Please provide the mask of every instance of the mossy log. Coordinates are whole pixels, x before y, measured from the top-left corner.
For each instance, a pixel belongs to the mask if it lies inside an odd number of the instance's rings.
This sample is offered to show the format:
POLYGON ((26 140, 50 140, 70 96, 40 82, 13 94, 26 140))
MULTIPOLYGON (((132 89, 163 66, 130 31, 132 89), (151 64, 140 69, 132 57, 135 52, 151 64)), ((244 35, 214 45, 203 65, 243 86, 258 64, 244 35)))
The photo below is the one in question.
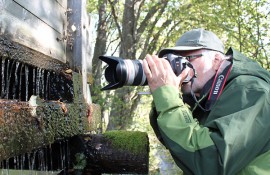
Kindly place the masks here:
POLYGON ((76 135, 85 133, 89 131, 96 131, 100 125, 98 122, 100 122, 99 117, 94 118, 94 108, 98 108, 94 104, 90 105, 83 103, 74 103, 68 104, 58 101, 51 101, 47 102, 36 97, 37 96, 32 96, 29 102, 21 102, 14 100, 0 100, 0 161, 4 160, 14 156, 29 152, 38 148, 43 147, 52 143, 59 139, 70 137, 76 135))
POLYGON ((58 141, 46 148, 42 148, 34 151, 34 152, 12 158, 7 161, 2 161, 3 169, 7 168, 14 170, 20 170, 33 171, 32 174, 36 174, 34 172, 55 172, 61 172, 60 175, 76 175, 80 174, 87 175, 100 175, 104 173, 113 174, 148 174, 149 158, 149 143, 147 133, 135 131, 110 131, 103 134, 88 134, 78 135, 68 138, 65 140, 58 141))
MULTIPOLYGON (((95 174, 95 175, 103 173, 132 174, 132 173, 141 174, 148 174, 149 158, 149 143, 147 134, 145 132, 131 131, 110 131, 103 134, 91 135, 83 135, 75 137, 70 141, 71 145, 71 153, 74 164, 73 171, 77 172, 80 171, 84 174, 95 174)), ((72 171, 69 172, 72 174, 72 171)))

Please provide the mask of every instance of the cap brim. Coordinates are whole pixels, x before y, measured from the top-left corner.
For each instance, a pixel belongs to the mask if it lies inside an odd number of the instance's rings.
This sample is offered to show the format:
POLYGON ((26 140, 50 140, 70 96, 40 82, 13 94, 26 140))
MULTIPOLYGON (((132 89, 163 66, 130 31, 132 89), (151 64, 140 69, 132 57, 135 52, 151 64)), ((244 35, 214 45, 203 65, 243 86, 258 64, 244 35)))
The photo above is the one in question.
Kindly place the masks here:
POLYGON ((187 46, 177 46, 175 47, 167 48, 160 50, 159 54, 158 55, 159 57, 163 57, 165 55, 169 53, 172 53, 176 51, 185 51, 196 50, 201 49, 204 47, 202 46, 193 47, 187 46))

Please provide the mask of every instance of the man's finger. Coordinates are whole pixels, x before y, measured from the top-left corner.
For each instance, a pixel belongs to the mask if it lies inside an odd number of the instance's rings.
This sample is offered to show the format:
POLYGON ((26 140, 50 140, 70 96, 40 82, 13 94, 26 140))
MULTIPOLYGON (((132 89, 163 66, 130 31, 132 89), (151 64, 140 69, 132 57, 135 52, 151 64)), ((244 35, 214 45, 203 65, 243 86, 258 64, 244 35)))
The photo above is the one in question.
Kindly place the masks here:
POLYGON ((157 66, 156 68, 156 64, 152 56, 148 54, 146 56, 146 60, 150 69, 152 75, 157 75, 158 71, 157 66))
POLYGON ((143 69, 145 74, 147 78, 148 79, 152 78, 152 74, 148 64, 145 58, 143 61, 143 69))
POLYGON ((175 74, 174 73, 170 64, 166 59, 161 59, 163 63, 164 70, 169 73, 171 74, 171 73, 175 74))
POLYGON ((190 72, 191 69, 188 67, 186 67, 178 77, 180 78, 180 79, 181 85, 185 79, 189 76, 190 72))
POLYGON ((163 61, 164 59, 157 58, 159 57, 157 55, 153 55, 152 57, 154 62, 155 62, 156 67, 157 69, 155 73, 157 73, 154 75, 160 75, 158 76, 163 75, 164 75, 165 71, 164 65, 163 61))

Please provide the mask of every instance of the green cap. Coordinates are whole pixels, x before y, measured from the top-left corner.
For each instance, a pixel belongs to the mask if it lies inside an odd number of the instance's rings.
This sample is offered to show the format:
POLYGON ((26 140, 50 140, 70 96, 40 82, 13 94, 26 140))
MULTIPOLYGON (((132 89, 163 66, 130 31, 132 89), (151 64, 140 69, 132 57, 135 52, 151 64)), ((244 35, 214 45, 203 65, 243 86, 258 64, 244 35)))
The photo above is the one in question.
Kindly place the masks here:
POLYGON ((161 50, 158 55, 160 56, 158 57, 163 57, 165 54, 172 53, 176 51, 187 51, 192 50, 207 49, 217 51, 223 53, 224 53, 224 46, 222 42, 213 32, 205 30, 201 28, 197 29, 194 29, 189 31, 185 33, 177 40, 176 45, 175 47, 166 48, 161 50))

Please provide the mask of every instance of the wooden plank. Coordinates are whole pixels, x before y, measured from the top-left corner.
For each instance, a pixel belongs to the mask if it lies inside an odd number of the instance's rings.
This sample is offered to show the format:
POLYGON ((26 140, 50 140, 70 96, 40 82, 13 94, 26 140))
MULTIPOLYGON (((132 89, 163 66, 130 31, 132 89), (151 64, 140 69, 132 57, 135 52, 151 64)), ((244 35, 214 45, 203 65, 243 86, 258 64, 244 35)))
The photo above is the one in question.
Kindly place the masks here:
POLYGON ((59 2, 60 5, 61 6, 65 9, 67 9, 67 0, 56 0, 58 4, 59 2))
POLYGON ((62 34, 64 33, 65 29, 66 13, 66 9, 65 9, 55 0, 34 0, 30 1, 20 0, 14 0, 14 2, 21 6, 25 9, 30 13, 31 13, 39 19, 54 29, 58 32, 62 34))
POLYGON ((66 62, 66 42, 63 38, 64 36, 37 17, 12 0, 7 0, 0 4, 0 28, 1 30, 0 35, 3 35, 11 40, 30 48, 34 50, 42 53, 48 56, 58 60, 64 63, 66 62))
POLYGON ((68 69, 68 65, 60 61, 42 53, 36 50, 31 49, 28 47, 13 41, 8 36, 0 35, 0 56, 2 59, 6 58, 15 60, 35 67, 39 67, 40 69, 44 69, 53 71, 57 73, 59 73, 63 72, 68 69))
POLYGON ((91 46, 90 48, 91 43, 90 36, 91 38, 90 29, 90 20, 86 10, 86 0, 68 0, 68 9, 70 9, 67 14, 68 23, 67 30, 67 35, 69 36, 67 42, 67 60, 70 64, 70 67, 74 70, 81 72, 83 77, 83 92, 85 99, 91 101, 89 98, 90 96, 87 89, 89 88, 87 82, 88 76, 91 71, 92 64, 91 55, 91 46))

